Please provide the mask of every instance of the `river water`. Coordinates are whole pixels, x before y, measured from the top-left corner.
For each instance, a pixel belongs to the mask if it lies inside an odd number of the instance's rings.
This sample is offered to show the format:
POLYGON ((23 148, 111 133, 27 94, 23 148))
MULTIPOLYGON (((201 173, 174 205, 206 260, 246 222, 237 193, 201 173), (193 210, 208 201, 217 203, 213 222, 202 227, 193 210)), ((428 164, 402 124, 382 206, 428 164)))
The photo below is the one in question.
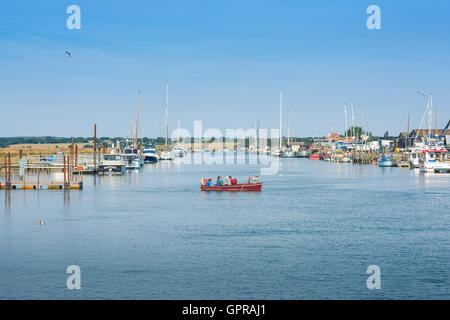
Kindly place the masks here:
POLYGON ((279 173, 260 177, 264 184, 261 192, 223 193, 199 192, 200 178, 232 175, 241 180, 257 172, 257 165, 221 165, 162 163, 146 165, 144 169, 121 176, 84 176, 84 190, 60 191, 0 191, 0 299, 422 299, 450 299, 450 175, 426 175, 404 168, 386 168, 300 159, 281 159, 279 173), (81 290, 69 290, 66 286, 66 267, 77 264, 81 271, 81 290), (381 289, 368 290, 366 268, 376 264, 380 269, 381 289))

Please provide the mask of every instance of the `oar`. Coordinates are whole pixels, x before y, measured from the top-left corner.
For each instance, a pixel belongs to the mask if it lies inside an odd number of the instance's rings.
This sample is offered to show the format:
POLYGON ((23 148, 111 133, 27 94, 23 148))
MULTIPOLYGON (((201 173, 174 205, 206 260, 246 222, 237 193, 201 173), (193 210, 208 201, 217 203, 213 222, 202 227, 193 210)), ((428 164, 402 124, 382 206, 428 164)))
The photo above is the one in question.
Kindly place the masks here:
POLYGON ((245 185, 246 185, 245 182, 242 186, 241 191, 242 192, 245 185))

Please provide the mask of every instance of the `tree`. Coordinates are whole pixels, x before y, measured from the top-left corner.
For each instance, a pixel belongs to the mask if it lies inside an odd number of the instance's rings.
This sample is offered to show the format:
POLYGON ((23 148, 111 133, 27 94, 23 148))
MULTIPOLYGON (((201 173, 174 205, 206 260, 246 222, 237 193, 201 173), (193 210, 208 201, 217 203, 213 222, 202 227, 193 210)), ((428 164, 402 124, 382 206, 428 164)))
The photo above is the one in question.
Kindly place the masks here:
POLYGON ((360 139, 363 132, 362 128, 360 127, 354 126, 356 127, 351 126, 346 132, 346 134, 348 137, 352 137, 354 136, 358 139, 360 139))

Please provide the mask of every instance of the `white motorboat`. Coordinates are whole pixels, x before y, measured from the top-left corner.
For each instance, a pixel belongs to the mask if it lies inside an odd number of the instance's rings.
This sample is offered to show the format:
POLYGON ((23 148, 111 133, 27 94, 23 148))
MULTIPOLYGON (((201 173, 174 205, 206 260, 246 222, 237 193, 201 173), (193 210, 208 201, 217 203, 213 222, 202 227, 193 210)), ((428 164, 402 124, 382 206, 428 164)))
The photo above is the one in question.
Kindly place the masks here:
POLYGON ((283 152, 282 153, 282 157, 285 158, 294 158, 295 156, 295 152, 294 152, 291 150, 287 150, 283 152))
POLYGON ((272 151, 271 155, 274 157, 281 157, 282 155, 282 151, 280 150, 276 150, 272 151))
POLYGON ((98 166, 98 173, 101 174, 108 174, 106 173, 115 174, 121 174, 125 173, 126 169, 127 162, 126 162, 121 154, 107 154, 109 155, 104 155, 103 158, 98 166))
POLYGON ((155 163, 158 161, 158 157, 157 155, 155 146, 152 144, 150 144, 145 146, 143 151, 144 161, 146 163, 155 163))
POLYGON ((144 164, 144 158, 140 153, 138 149, 133 147, 128 147, 124 149, 122 156, 126 163, 126 168, 129 169, 137 169, 141 168, 144 164))
POLYGON ((180 146, 178 145, 174 145, 172 149, 172 153, 174 157, 183 157, 184 153, 184 149, 180 146))
POLYGON ((165 152, 161 152, 160 156, 159 154, 159 159, 162 160, 174 160, 175 157, 174 156, 172 152, 168 151, 163 151, 165 152))
POLYGON ((419 168, 419 160, 421 156, 422 151, 412 151, 408 159, 409 165, 411 169, 418 168, 419 168))

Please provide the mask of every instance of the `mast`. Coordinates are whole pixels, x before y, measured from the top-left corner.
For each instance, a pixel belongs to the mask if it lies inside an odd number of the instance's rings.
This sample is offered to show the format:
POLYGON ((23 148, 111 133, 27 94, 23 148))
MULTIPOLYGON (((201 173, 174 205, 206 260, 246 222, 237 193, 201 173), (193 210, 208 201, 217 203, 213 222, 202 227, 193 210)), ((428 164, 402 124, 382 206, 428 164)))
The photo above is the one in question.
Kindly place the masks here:
POLYGON ((133 123, 131 118, 130 120, 130 142, 129 142, 130 144, 133 139, 133 123))
POLYGON ((259 121, 257 118, 256 123, 256 152, 259 153, 259 121))
POLYGON ((280 124, 279 141, 279 146, 280 152, 282 149, 282 111, 283 93, 281 88, 280 91, 280 124))
POLYGON ((429 139, 431 135, 432 119, 432 94, 430 94, 430 97, 428 103, 428 135, 428 139, 429 139))
POLYGON ((435 104, 435 129, 437 132, 437 107, 435 104))
POLYGON ((354 115, 353 102, 351 102, 352 114, 352 137, 354 140, 355 142, 355 135, 354 120, 354 115))
POLYGON ((347 144, 348 129, 347 118, 347 106, 345 103, 344 107, 345 121, 345 139, 347 144))
POLYGON ((136 125, 135 132, 135 136, 134 147, 137 148, 138 146, 138 129, 139 117, 140 99, 140 90, 138 90, 138 95, 137 112, 136 125))
POLYGON ((290 148, 290 114, 288 110, 288 145, 290 148))
POLYGON ((168 150, 168 79, 166 82, 166 98, 165 107, 166 125, 165 123, 166 129, 165 144, 165 148, 167 152, 168 150))

